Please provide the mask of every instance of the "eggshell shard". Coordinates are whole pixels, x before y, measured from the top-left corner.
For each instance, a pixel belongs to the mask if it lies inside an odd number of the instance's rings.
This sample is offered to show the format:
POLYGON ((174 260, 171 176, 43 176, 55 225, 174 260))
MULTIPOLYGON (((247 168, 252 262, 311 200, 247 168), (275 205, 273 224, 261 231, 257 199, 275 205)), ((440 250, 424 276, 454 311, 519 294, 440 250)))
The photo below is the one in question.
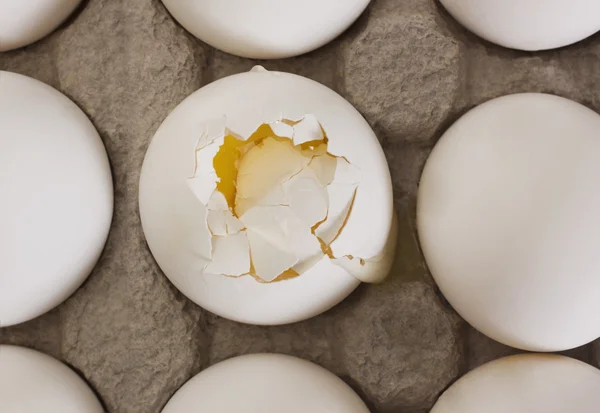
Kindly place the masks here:
POLYGON ((580 361, 558 355, 524 354, 494 360, 473 370, 457 381, 443 393, 430 413, 529 413, 534 412, 557 413, 585 413, 596 412, 600 403, 600 370, 580 361))
POLYGON ((223 236, 228 234, 226 220, 224 211, 220 211, 208 210, 207 213, 207 223, 210 231, 212 235, 223 236))
POLYGON ((293 137, 293 141, 294 145, 298 145, 309 142, 313 142, 322 141, 325 137, 322 129, 320 124, 317 119, 314 115, 305 115, 301 120, 294 124, 292 128, 294 132, 293 137))
POLYGON ((311 228, 320 222, 326 219, 328 210, 329 200, 327 190, 321 186, 320 182, 315 173, 310 168, 304 168, 302 171, 283 184, 283 187, 288 205, 297 216, 304 221, 308 228, 311 228))
POLYGON ((283 137, 291 139, 295 138, 294 137, 294 127, 291 125, 282 121, 277 121, 269 124, 275 134, 280 137, 283 137))
POLYGON ((209 202, 217 186, 218 178, 213 164, 213 160, 223 143, 225 137, 221 136, 207 143, 196 150, 194 174, 187 182, 191 190, 201 203, 205 205, 209 202))
POLYGON ((332 183, 352 185, 360 185, 361 177, 359 169, 352 165, 347 160, 342 157, 338 157, 336 160, 336 167, 332 183))
MULTIPOLYGON (((313 260, 316 255, 319 259, 323 254, 318 241, 311 232, 310 227, 302 222, 289 206, 258 206, 250 209, 240 219, 248 229, 259 235, 275 248, 286 256, 291 255, 295 257, 295 262, 283 270, 290 268, 297 263, 302 262, 308 259, 313 260)), ((258 269, 258 265, 254 258, 254 253, 259 254, 259 250, 251 246, 251 252, 257 271, 257 275, 267 281, 273 281, 281 272, 277 274, 264 274, 258 269)), ((274 262, 281 259, 275 255, 261 254, 260 256, 274 262)))
POLYGON ((283 273, 293 267, 299 260, 296 254, 282 249, 273 242, 273 239, 266 239, 261 233, 249 228, 248 233, 250 243, 249 248, 251 255, 254 268, 263 280, 269 282, 274 280, 283 273))
POLYGON ((212 258, 204 270, 210 274, 221 274, 229 276, 241 276, 250 272, 249 238, 245 231, 235 234, 220 236, 216 236, 212 238, 213 247, 212 258))
POLYGON ((228 53, 250 58, 265 59, 283 58, 302 54, 321 47, 341 34, 355 21, 369 4, 369 0, 346 0, 342 1, 330 0, 308 0, 298 1, 264 0, 256 1, 234 0, 163 0, 164 5, 178 22, 196 37, 209 44, 228 53))
POLYGON ((0 52, 12 50, 28 45, 37 41, 48 35, 64 22, 68 17, 80 4, 80 0, 2 0, 0 3, 0 52))
POLYGON ((329 185, 334 180, 337 164, 337 158, 336 158, 327 154, 326 155, 313 158, 309 164, 309 166, 314 172, 322 188, 329 185))
POLYGON ((596 0, 489 0, 483 1, 461 0, 440 0, 451 15, 467 28, 488 41, 510 48, 531 51, 551 49, 566 46, 584 39, 600 30, 600 3, 596 0))
POLYGON ((332 243, 340 234, 347 221, 349 214, 355 198, 357 186, 333 183, 327 187, 327 195, 329 202, 326 218, 315 230, 315 234, 328 245, 332 243))
POLYGON ((597 217, 600 210, 600 115, 575 102, 552 95, 528 93, 506 96, 488 101, 467 113, 446 131, 432 152, 424 168, 418 193, 417 220, 420 243, 429 268, 441 291, 458 313, 473 326, 490 337, 507 345, 532 351, 561 351, 583 345, 600 337, 600 221, 597 217))
POLYGON ((394 261, 387 258, 393 255, 397 247, 398 229, 397 215, 394 212, 393 219, 393 223, 388 237, 388 241, 385 248, 380 255, 366 260, 364 259, 347 256, 342 256, 331 261, 344 268, 356 278, 363 282, 370 283, 380 283, 384 281, 391 271, 394 261))
POLYGON ((317 314, 336 304, 358 285, 359 281, 341 266, 333 263, 327 246, 315 232, 330 218, 338 218, 335 242, 352 245, 353 256, 369 259, 379 256, 385 248, 392 225, 392 197, 389 170, 379 143, 367 123, 345 100, 327 88, 302 77, 260 69, 220 80, 198 91, 175 109, 159 129, 147 152, 140 182, 140 215, 149 246, 165 274, 188 296, 207 309, 234 320, 258 324, 278 324, 302 320, 317 314), (216 242, 207 260, 205 254, 211 238, 232 236, 226 221, 227 235, 214 235, 200 223, 219 219, 218 233, 223 234, 222 216, 210 212, 217 211, 238 224, 236 230, 247 235, 251 276, 226 277, 221 274, 208 273, 205 269, 218 252, 216 242), (191 155, 195 148, 207 147, 218 138, 224 138, 216 157, 230 146, 240 152, 223 162, 215 159, 207 168, 194 166, 198 158, 191 155), (217 185, 206 204, 208 190, 192 191, 185 183, 195 170, 217 185), (334 213, 328 188, 335 184, 352 190, 338 213, 334 213), (230 165, 237 174, 235 191, 213 196, 222 189, 224 165, 230 165), (198 124, 223 117, 226 121, 209 136, 198 124), (265 148, 272 161, 262 163, 260 153, 265 148), (243 144, 228 143, 232 139, 243 144), (280 149, 288 155, 277 154, 280 149))

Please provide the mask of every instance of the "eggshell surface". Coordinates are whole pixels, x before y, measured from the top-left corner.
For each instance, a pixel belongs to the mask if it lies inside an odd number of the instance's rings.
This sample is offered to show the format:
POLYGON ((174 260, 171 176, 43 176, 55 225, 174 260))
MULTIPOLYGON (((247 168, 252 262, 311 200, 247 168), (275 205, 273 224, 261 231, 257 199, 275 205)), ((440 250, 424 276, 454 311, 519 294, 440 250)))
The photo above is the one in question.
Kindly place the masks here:
POLYGON ((592 0, 475 0, 440 0, 451 15, 468 29, 484 39, 505 47, 529 51, 551 49, 566 46, 584 39, 600 30, 600 2, 592 0))
POLYGON ((458 120, 441 138, 426 163, 419 188, 417 216, 419 235, 423 251, 432 274, 444 295, 461 316, 473 326, 495 340, 514 347, 536 351, 558 351, 577 347, 600 337, 600 222, 598 215, 600 204, 600 116, 588 108, 567 99, 545 94, 517 94, 494 99, 475 108, 458 120))
POLYGON ((233 358, 210 367, 188 381, 171 399, 164 408, 163 413, 184 413, 198 409, 206 413, 235 413, 239 412, 254 413, 276 412, 297 413, 370 413, 363 402, 353 390, 340 379, 320 366, 294 357, 276 354, 255 354, 233 358))
POLYGON ((530 413, 534 412, 555 413, 589 413, 598 411, 600 404, 600 370, 582 362, 567 357, 555 355, 528 354, 508 357, 490 362, 470 372, 455 383, 440 397, 430 413, 530 413))
POLYGON ((77 8, 81 0, 2 0, 0 3, 0 52, 19 48, 28 45, 37 41, 44 37, 56 29, 77 8))
POLYGON ((2 201, 0 205, 0 327, 24 322, 52 309, 75 291, 88 276, 100 255, 107 237, 111 221, 113 203, 112 180, 107 155, 100 137, 91 123, 80 109, 66 97, 51 87, 31 78, 0 70, 0 190, 2 201))
POLYGON ((229 53, 243 57, 265 59, 284 58, 305 53, 322 46, 337 37, 355 21, 369 4, 370 0, 255 0, 251 1, 237 0, 162 0, 168 10, 181 25, 198 38, 212 46, 229 53))
MULTIPOLYGON (((187 184, 195 169, 194 149, 210 120, 226 117, 230 130, 247 137, 263 122, 279 118, 299 119, 310 113, 318 119, 327 135, 329 151, 341 154, 361 172, 361 183, 358 187, 351 214, 342 232, 335 242, 344 254, 367 259, 377 257, 385 251, 392 233, 393 202, 390 173, 381 146, 368 124, 350 104, 331 90, 311 80, 291 74, 262 70, 230 76, 208 85, 191 95, 168 116, 154 136, 145 158, 140 181, 140 215, 148 244, 160 267, 177 288, 192 300, 209 311, 233 320, 253 324, 283 324, 310 318, 330 308, 342 300, 359 285, 359 280, 326 256, 296 278, 266 284, 257 282, 252 276, 228 277, 221 274, 210 274, 205 271, 208 236, 206 209, 187 184)), ((385 254, 385 261, 391 263, 393 254, 385 254)))
POLYGON ((50 356, 26 348, 6 345, 0 345, 0 413, 30 413, 49 412, 72 413, 102 413, 104 410, 93 392, 79 376, 65 365, 50 356))

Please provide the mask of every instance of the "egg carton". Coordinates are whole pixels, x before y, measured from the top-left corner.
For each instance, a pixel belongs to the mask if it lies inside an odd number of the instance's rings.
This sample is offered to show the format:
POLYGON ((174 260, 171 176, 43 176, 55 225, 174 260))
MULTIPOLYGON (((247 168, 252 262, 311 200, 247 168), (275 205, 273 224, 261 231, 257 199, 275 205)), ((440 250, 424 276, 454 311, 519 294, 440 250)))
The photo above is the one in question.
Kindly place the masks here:
MULTIPOLYGON (((88 281, 64 304, 35 320, 0 330, 0 342, 36 348, 70 364, 91 383, 110 412, 157 412, 186 380, 207 366, 237 355, 262 352, 288 353, 318 363, 344 379, 360 394, 373 412, 427 412, 443 390, 464 373, 492 359, 519 352, 486 338, 463 321, 449 306, 433 282, 418 246, 415 219, 415 201, 418 179, 430 150, 445 129, 467 110, 494 97, 517 92, 546 92, 568 97, 600 112, 600 83, 596 75, 600 66, 600 35, 567 48, 531 54, 494 46, 467 32, 432 0, 375 0, 364 15, 339 39, 312 53, 295 58, 265 62, 231 56, 209 47, 191 36, 174 21, 159 1, 151 0, 91 0, 52 36, 24 49, 0 54, 0 68, 34 77, 62 91, 84 110, 100 133, 110 157, 115 186, 115 213, 106 249, 88 281), (327 313, 300 323, 276 327, 242 325, 210 314, 189 301, 169 283, 150 254, 141 228, 138 210, 138 184, 141 165, 149 142, 160 123, 177 104, 201 86, 228 75, 247 71, 259 63, 268 69, 297 73, 322 83, 339 92, 363 114, 378 135, 391 167, 400 232, 397 260, 390 279, 382 285, 361 285, 352 295, 327 313)), ((564 353, 600 368, 600 340, 564 353)))

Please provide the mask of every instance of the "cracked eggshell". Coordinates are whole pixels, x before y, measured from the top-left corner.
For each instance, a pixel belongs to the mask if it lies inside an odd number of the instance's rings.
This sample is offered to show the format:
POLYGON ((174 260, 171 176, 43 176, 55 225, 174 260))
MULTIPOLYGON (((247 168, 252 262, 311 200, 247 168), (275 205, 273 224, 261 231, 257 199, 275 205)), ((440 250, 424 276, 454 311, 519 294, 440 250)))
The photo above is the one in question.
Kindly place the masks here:
MULTIPOLYGON (((205 130, 205 125, 215 119, 226 119, 227 128, 246 139, 264 122, 272 123, 285 119, 301 119, 306 115, 315 115, 328 137, 328 151, 333 155, 345 157, 361 174, 353 207, 344 230, 337 239, 339 250, 345 254, 368 259, 378 257, 384 250, 392 232, 393 201, 390 173, 381 146, 369 125, 349 103, 330 89, 306 78, 287 73, 271 72, 258 68, 250 72, 227 77, 205 86, 182 102, 167 118, 159 128, 150 145, 143 165, 140 182, 140 213, 143 227, 150 249, 165 274, 185 295, 204 308, 229 319, 254 324, 280 324, 298 321, 317 315, 338 303, 359 285, 359 280, 326 256, 320 258, 312 268, 295 278, 267 284, 259 283, 250 276, 234 278, 204 273, 211 250, 210 234, 206 223, 207 209, 190 190, 187 182, 194 170, 195 161, 193 152, 205 130)), ((331 167, 321 164, 319 175, 326 181, 331 167)))
POLYGON ((393 214, 392 229, 389 234, 388 241, 385 248, 378 256, 365 260, 344 256, 334 259, 333 262, 345 269, 358 279, 364 282, 373 283, 380 283, 384 281, 389 274, 395 261, 388 257, 393 257, 397 246, 398 232, 398 221, 396 213, 393 214))
POLYGON ((341 34, 357 19, 368 5, 370 0, 238 0, 163 0, 164 5, 178 22, 196 37, 216 48, 238 56, 261 59, 285 58, 309 52, 326 44, 341 34))
POLYGON ((38 41, 56 29, 77 8, 81 0, 2 0, 0 3, 0 52, 6 51, 22 47, 38 41))

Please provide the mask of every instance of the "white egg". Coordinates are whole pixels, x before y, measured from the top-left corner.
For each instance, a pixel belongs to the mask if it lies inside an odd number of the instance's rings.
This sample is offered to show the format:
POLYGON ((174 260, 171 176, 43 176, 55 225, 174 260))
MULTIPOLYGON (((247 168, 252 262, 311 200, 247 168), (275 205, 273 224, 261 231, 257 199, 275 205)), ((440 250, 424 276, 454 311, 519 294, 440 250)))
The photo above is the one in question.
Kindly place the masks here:
POLYGON ((360 281, 377 282, 385 278, 392 264, 397 236, 394 218, 391 178, 383 151, 369 125, 351 105, 330 89, 303 77, 258 68, 253 71, 224 78, 201 89, 182 102, 161 125, 150 145, 143 165, 140 183, 140 213, 145 234, 152 253, 167 276, 184 294, 201 306, 221 316, 242 322, 257 324, 282 324, 309 318, 334 306, 356 288, 360 281), (235 154, 243 154, 222 164, 219 157, 224 155, 236 144, 235 154), (221 187, 228 182, 235 187, 235 195, 221 187), (224 175, 234 170, 234 177, 224 175))
POLYGON ((83 112, 66 97, 51 87, 31 78, 0 70, 0 192, 2 200, 0 204, 0 327, 27 321, 51 309, 63 301, 81 285, 91 271, 100 255, 107 237, 112 217, 113 197, 111 173, 105 149, 98 134, 83 112))
POLYGON ((0 345, 0 413, 30 413, 49 412, 72 413, 102 413, 104 410, 93 392, 78 375, 56 359, 36 351, 20 347, 5 345, 0 345))
POLYGON ((243 57, 264 59, 283 58, 305 53, 321 47, 341 34, 355 21, 369 4, 370 0, 251 0, 163 0, 164 4, 177 21, 195 36, 212 46, 229 53, 243 57))
POLYGON ((538 351, 557 351, 577 347, 600 337, 600 218, 600 116, 588 108, 567 99, 543 94, 517 94, 491 100, 470 111, 456 122, 442 137, 428 159, 422 176, 418 197, 417 221, 422 248, 432 274, 444 295, 461 316, 477 329, 495 340, 517 348, 538 351))
POLYGON ((182 388, 178 390, 163 409, 162 413, 185 413, 199 409, 205 413, 256 413, 275 412, 298 413, 369 413, 367 407, 351 388, 340 379, 320 366, 294 357, 277 354, 253 354, 230 359, 210 367, 188 381, 182 388))
POLYGON ((582 362, 567 357, 554 355, 528 354, 508 357, 493 361, 475 369, 460 379, 444 392, 430 412, 435 413, 531 413, 535 412, 552 413, 590 413, 598 411, 600 404, 600 370, 582 362))
POLYGON ((468 29, 483 38, 491 42, 505 47, 529 51, 533 51, 557 48, 572 44, 588 37, 600 30, 600 2, 594 0, 439 0, 452 16, 468 29))
POLYGON ((82 0, 0 0, 0 52, 14 49, 28 45, 37 41, 44 37, 56 29, 77 7, 82 0))

